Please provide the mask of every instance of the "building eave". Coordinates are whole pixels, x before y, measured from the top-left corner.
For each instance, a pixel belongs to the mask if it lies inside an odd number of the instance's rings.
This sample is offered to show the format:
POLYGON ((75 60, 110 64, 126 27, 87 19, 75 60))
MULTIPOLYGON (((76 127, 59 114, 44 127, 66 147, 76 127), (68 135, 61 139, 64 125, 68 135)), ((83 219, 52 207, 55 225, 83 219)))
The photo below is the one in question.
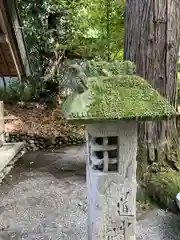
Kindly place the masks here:
POLYGON ((27 50, 26 45, 23 34, 21 28, 18 12, 17 7, 15 0, 0 0, 0 25, 1 29, 0 38, 0 44, 1 62, 4 63, 4 68, 0 66, 0 75, 7 76, 17 76, 20 78, 23 76, 27 76, 31 75, 31 71, 27 50))

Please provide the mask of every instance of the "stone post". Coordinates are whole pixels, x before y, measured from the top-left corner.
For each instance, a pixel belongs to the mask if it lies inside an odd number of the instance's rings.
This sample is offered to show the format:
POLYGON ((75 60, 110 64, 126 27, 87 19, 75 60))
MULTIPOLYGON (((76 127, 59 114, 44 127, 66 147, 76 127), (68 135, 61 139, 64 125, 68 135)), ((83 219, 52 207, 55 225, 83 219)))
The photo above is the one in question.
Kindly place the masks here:
POLYGON ((88 152, 87 167, 88 206, 88 240, 135 240, 136 212, 136 190, 137 186, 136 181, 136 164, 137 142, 137 125, 136 121, 126 122, 121 121, 114 123, 100 123, 102 124, 95 123, 86 127, 87 148, 88 152))

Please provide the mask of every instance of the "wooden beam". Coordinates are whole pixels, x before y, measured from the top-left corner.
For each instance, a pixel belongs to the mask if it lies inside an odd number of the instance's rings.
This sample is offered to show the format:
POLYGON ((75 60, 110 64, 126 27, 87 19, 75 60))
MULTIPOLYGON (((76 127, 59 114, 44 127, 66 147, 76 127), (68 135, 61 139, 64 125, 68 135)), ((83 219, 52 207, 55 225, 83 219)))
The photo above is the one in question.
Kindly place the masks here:
POLYGON ((16 36, 17 42, 21 56, 25 71, 27 76, 28 76, 32 73, 31 72, 29 64, 29 60, 27 54, 25 42, 20 25, 19 17, 17 12, 18 10, 15 3, 13 3, 9 9, 11 17, 11 21, 13 26, 14 32, 16 36))
POLYGON ((6 23, 4 17, 2 10, 2 7, 0 10, 0 22, 2 29, 3 33, 7 36, 7 43, 8 45, 13 59, 17 73, 18 76, 21 80, 21 70, 19 68, 19 63, 18 63, 14 52, 13 49, 11 42, 11 41, 8 30, 7 29, 6 23))
POLYGON ((4 65, 5 65, 8 72, 11 73, 10 69, 6 60, 6 58, 1 45, 0 43, 0 52, 4 65))
POLYGON ((2 33, 0 35, 0 43, 8 43, 8 40, 6 35, 2 33))

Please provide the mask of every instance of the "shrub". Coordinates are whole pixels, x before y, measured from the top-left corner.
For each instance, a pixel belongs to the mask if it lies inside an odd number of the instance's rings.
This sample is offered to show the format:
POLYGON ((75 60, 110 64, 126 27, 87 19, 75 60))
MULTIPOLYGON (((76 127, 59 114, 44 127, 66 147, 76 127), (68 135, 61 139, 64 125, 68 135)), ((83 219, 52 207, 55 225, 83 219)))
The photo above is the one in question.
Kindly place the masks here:
POLYGON ((156 174, 153 175, 149 184, 148 188, 148 192, 153 199, 157 201, 160 205, 173 211, 175 211, 177 208, 175 200, 176 200, 176 196, 180 191, 180 176, 178 172, 172 171, 169 171, 165 172, 160 172, 156 174))

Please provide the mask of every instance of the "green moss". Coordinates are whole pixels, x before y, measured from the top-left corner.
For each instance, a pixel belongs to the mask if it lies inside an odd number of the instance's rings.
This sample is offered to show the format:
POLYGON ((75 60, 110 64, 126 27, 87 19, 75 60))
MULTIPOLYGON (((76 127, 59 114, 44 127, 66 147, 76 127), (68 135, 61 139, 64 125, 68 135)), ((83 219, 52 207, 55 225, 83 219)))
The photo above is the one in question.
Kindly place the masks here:
POLYGON ((175 109, 156 91, 143 79, 137 76, 121 75, 117 75, 110 77, 103 77, 93 78, 89 79, 88 85, 89 89, 86 93, 86 98, 84 98, 84 93, 80 95, 76 95, 72 96, 64 103, 63 112, 66 118, 70 119, 89 120, 107 120, 130 119, 137 119, 150 118, 150 119, 168 116, 175 115, 176 113, 175 109), (85 108, 81 106, 87 106, 85 108))
POLYGON ((169 171, 167 172, 160 172, 156 174, 153 175, 150 182, 148 186, 148 190, 149 194, 153 197, 153 199, 159 202, 163 206, 172 210, 176 209, 176 205, 175 202, 176 196, 180 191, 180 174, 177 172, 173 171, 169 171))
POLYGON ((179 81, 180 79, 180 72, 177 73, 178 79, 179 81))
POLYGON ((139 220, 144 219, 144 215, 148 213, 146 212, 154 208, 155 207, 153 202, 147 197, 144 198, 144 199, 137 201, 136 202, 136 214, 137 220, 139 220))

